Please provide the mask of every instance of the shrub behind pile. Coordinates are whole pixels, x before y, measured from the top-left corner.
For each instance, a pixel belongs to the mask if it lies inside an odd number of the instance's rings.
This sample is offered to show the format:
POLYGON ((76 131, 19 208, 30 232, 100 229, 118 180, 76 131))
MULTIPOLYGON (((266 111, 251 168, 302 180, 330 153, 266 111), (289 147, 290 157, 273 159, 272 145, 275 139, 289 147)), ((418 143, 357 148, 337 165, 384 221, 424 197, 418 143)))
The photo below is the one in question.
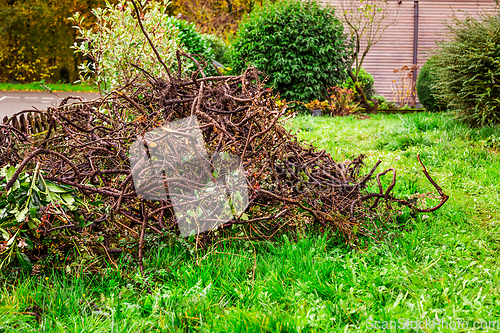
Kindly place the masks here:
MULTIPOLYGON (((180 42, 190 54, 199 55, 194 57, 206 63, 206 74, 215 76, 216 72, 211 62, 216 59, 214 50, 212 46, 215 44, 215 36, 207 35, 203 34, 197 30, 195 24, 184 20, 178 19, 174 17, 170 17, 169 21, 179 30, 179 34, 180 42)), ((164 24, 168 26, 168 22, 164 24)))
POLYGON ((290 0, 292 1, 267 2, 260 8, 256 8, 245 21, 241 24, 233 46, 232 65, 233 71, 238 73, 250 64, 269 75, 269 85, 273 86, 285 99, 305 102, 326 97, 327 88, 342 84, 345 80, 345 65, 343 59, 345 52, 345 40, 342 24, 334 17, 334 8, 321 6, 317 1, 308 1, 290 0))
POLYGON ((179 30, 179 37, 181 42, 187 49, 191 54, 196 54, 201 55, 209 59, 212 57, 212 53, 209 41, 199 32, 197 30, 194 24, 186 21, 171 17, 170 20, 175 27, 179 30))
POLYGON ((469 16, 464 21, 454 17, 448 27, 448 33, 449 41, 442 43, 435 53, 435 61, 436 75, 438 79, 437 88, 437 96, 454 110, 459 118, 474 125, 500 124, 500 11, 497 7, 495 15, 484 16, 479 19, 469 16))
POLYGON ((423 107, 429 111, 442 111, 444 108, 442 104, 438 102, 434 96, 436 92, 434 86, 438 82, 432 66, 433 64, 433 60, 431 57, 423 66, 419 74, 417 79, 416 86, 417 93, 419 100, 423 107))
POLYGON ((212 49, 213 55, 214 60, 215 60, 225 65, 229 65, 229 48, 225 41, 221 38, 215 35, 211 34, 205 34, 203 35, 211 49, 212 49))

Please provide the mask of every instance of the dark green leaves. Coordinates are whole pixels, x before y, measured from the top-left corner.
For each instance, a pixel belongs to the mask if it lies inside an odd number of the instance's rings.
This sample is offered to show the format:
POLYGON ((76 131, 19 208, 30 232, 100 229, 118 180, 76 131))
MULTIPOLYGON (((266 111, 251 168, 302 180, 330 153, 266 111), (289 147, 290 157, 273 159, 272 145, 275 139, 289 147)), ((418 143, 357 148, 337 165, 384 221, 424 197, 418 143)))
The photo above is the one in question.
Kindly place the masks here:
POLYGON ((442 43, 435 53, 432 69, 436 74, 437 79, 432 88, 436 88, 436 95, 438 99, 454 110, 459 118, 474 125, 500 124, 500 69, 500 13, 497 8, 497 11, 480 18, 467 17, 464 21, 454 17, 453 24, 447 25, 449 41, 442 43))
POLYGON ((432 68, 432 59, 429 59, 424 65, 420 71, 416 84, 417 93, 420 102, 427 110, 432 111, 442 111, 444 108, 444 106, 438 102, 434 96, 436 92, 433 87, 436 83, 437 79, 432 68))
POLYGON ((316 1, 306 1, 292 0, 290 1, 279 1, 274 4, 266 3, 260 8, 256 8, 240 26, 236 39, 233 45, 232 66, 234 72, 239 73, 248 66, 254 66, 270 75, 268 85, 280 92, 281 97, 289 101, 305 101, 323 98, 328 87, 340 84, 345 80, 345 65, 343 60, 345 56, 345 38, 343 34, 343 25, 335 18, 333 8, 320 6, 316 1))
POLYGON ((31 271, 32 267, 32 264, 30 260, 27 255, 19 250, 19 247, 16 252, 16 255, 18 260, 20 264, 23 269, 31 271))
MULTIPOLYGON (((76 197, 72 188, 45 180, 38 167, 33 171, 28 172, 24 171, 20 173, 15 185, 8 192, 4 191, 7 182, 16 171, 15 167, 7 165, 0 169, 0 269, 8 265, 15 257, 22 268, 31 271, 32 264, 25 252, 34 249, 34 242, 39 244, 39 230, 42 224, 42 220, 47 219, 52 214, 60 217, 52 220, 50 227, 55 228, 66 223, 72 223, 85 224, 75 205, 81 204, 81 200, 76 197)), ((65 231, 62 228, 52 232, 52 236, 65 231)))

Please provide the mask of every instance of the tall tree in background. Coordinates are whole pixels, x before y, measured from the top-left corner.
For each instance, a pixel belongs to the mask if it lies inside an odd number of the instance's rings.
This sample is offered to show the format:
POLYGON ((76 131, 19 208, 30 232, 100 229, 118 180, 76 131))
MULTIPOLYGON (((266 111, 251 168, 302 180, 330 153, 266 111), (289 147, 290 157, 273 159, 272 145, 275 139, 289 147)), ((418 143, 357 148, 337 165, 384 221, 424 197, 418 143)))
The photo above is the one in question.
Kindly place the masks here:
POLYGON ((370 105, 358 79, 365 58, 371 48, 379 42, 387 28, 396 24, 399 12, 399 6, 398 1, 378 0, 341 0, 336 13, 344 23, 344 27, 348 30, 351 40, 349 65, 347 67, 348 74, 354 83, 357 91, 361 97, 363 105, 368 112, 372 111, 376 111, 376 105, 373 107, 370 105))
POLYGON ((235 33, 239 22, 245 14, 251 12, 255 4, 262 4, 262 0, 172 0, 171 9, 172 16, 180 14, 180 17, 196 24, 203 33, 208 33, 218 35, 227 38, 231 38, 235 33))
MULTIPOLYGON (((7 82, 31 82, 35 80, 45 79, 58 80, 70 82, 77 78, 77 66, 79 60, 70 47, 75 41, 76 32, 68 18, 78 11, 86 16, 90 13, 91 9, 103 5, 106 0, 60 0, 56 1, 46 0, 0 0, 0 81, 7 82)), ((91 25, 93 21, 89 20, 85 23, 91 25)))

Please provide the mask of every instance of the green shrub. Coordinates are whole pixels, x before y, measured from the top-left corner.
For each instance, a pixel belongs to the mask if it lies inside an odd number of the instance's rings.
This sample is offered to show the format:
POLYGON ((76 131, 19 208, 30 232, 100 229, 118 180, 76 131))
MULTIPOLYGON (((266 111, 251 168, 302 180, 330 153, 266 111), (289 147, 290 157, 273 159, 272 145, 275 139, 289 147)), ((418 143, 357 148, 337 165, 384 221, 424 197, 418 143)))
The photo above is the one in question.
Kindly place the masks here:
POLYGON ((436 84, 438 100, 445 102, 456 114, 459 118, 473 125, 500 124, 500 11, 498 7, 495 14, 483 15, 480 19, 469 16, 462 20, 455 17, 447 27, 448 33, 448 41, 442 43, 435 53, 435 70, 438 81, 436 84))
POLYGON ((188 52, 192 54, 197 54, 209 58, 212 56, 210 45, 206 38, 196 29, 195 24, 184 20, 178 19, 174 17, 170 17, 169 20, 179 31, 179 37, 182 44, 186 47, 188 52))
POLYGON ((439 103, 435 97, 435 90, 434 86, 437 82, 436 76, 432 67, 433 63, 433 59, 429 58, 420 71, 417 79, 416 86, 417 93, 419 100, 423 107, 429 111, 442 111, 445 107, 440 103, 439 103))
MULTIPOLYGON (((372 75, 365 70, 366 69, 361 68, 358 78, 362 88, 365 93, 367 99, 370 100, 375 94, 374 83, 374 79, 372 75)), ((355 86, 351 78, 347 76, 344 86, 346 88, 356 91, 355 86)), ((356 92, 356 96, 355 98, 357 102, 361 101, 361 96, 356 92)))
POLYGON ((342 25, 334 15, 334 8, 321 6, 317 1, 309 0, 286 0, 274 2, 264 2, 262 7, 254 9, 250 15, 241 23, 234 42, 231 57, 231 66, 234 73, 239 73, 250 64, 269 75, 268 84, 279 92, 283 99, 305 102, 317 99, 325 99, 327 88, 341 84, 345 81, 346 72, 343 58, 345 54, 345 38, 342 25))
POLYGON ((204 37, 212 50, 213 54, 213 59, 225 65, 229 65, 229 48, 227 44, 220 37, 210 34, 203 34, 204 37))
POLYGON ((380 95, 372 95, 371 99, 376 99, 378 102, 379 106, 385 103, 386 105, 388 101, 387 100, 384 96, 380 95))
MULTIPOLYGON (((165 70, 155 55, 139 27, 133 6, 113 5, 108 2, 106 8, 97 8, 92 11, 99 24, 92 28, 86 28, 83 22, 84 17, 77 13, 71 18, 75 23, 82 42, 73 46, 75 52, 80 53, 89 60, 83 62, 79 67, 81 80, 95 83, 103 94, 124 85, 135 77, 143 78, 144 74, 130 64, 135 65, 145 70, 155 77, 167 77, 165 70)), ((180 47, 179 31, 173 24, 173 20, 166 11, 166 1, 163 2, 149 2, 142 9, 144 27, 167 67, 173 69, 177 68, 176 52, 180 47)))
POLYGON ((214 53, 212 47, 212 42, 206 37, 208 36, 199 32, 196 28, 195 24, 184 20, 178 19, 174 17, 169 17, 169 23, 164 23, 168 26, 170 23, 179 30, 179 36, 181 44, 185 47, 188 53, 192 54, 196 54, 195 58, 204 62, 206 66, 205 72, 208 76, 216 73, 216 72, 212 64, 214 57, 214 53))

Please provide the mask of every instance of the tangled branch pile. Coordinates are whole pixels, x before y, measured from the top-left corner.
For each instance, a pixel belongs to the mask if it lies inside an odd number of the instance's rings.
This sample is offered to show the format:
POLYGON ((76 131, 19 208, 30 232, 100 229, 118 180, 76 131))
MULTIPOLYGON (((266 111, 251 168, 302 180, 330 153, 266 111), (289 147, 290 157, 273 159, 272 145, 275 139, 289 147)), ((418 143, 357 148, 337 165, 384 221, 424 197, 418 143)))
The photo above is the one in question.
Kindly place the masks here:
MULTIPOLYGON (((423 168, 424 172, 441 196, 440 204, 430 209, 418 209, 412 202, 394 197, 391 193, 396 181, 396 172, 392 168, 376 174, 378 162, 364 175, 360 174, 364 156, 342 163, 335 161, 323 150, 301 143, 281 125, 285 115, 286 105, 278 106, 270 91, 262 86, 257 69, 249 68, 241 76, 226 76, 206 77, 198 63, 199 72, 190 79, 181 78, 181 69, 167 80, 146 75, 149 84, 129 82, 124 88, 92 101, 77 100, 69 103, 74 97, 65 98, 58 107, 51 107, 43 111, 34 110, 22 111, 4 122, 1 128, 0 165, 20 166, 4 179, 3 194, 12 192, 18 178, 25 171, 48 182, 75 189, 80 193, 81 204, 75 206, 81 217, 82 223, 76 223, 70 215, 53 213, 49 218, 33 219, 29 213, 20 224, 29 223, 40 247, 27 253, 32 261, 47 252, 39 241, 60 232, 80 236, 73 239, 81 244, 83 235, 98 231, 105 236, 97 241, 94 251, 105 248, 108 253, 119 252, 117 237, 127 235, 139 243, 139 259, 142 267, 142 255, 145 233, 162 234, 166 229, 179 234, 178 224, 171 200, 144 200, 138 196, 134 184, 128 155, 131 144, 146 133, 173 121, 193 116, 198 119, 209 156, 225 152, 239 156, 246 176, 248 192, 248 204, 241 213, 214 230, 207 231, 195 237, 197 244, 204 245, 218 238, 227 237, 233 225, 246 225, 246 235, 252 238, 270 238, 280 229, 300 228, 313 221, 324 227, 331 227, 340 232, 349 244, 354 244, 359 234, 379 238, 383 233, 374 222, 373 214, 380 202, 395 203, 420 211, 432 211, 438 209, 448 198, 423 168), (392 182, 384 191, 380 178, 391 170, 393 177, 392 182), (48 121, 45 129, 35 125, 34 116, 42 115, 48 121), (370 193, 366 192, 367 185, 376 179, 380 192, 370 193), (103 209, 88 209, 87 203, 99 203, 103 209), (29 121, 23 116, 30 112, 29 121)), ((192 177, 186 174, 177 182, 192 181, 192 177)), ((213 161, 207 159, 206 164, 214 168, 213 161)), ((186 57, 196 62, 189 54, 177 54, 186 57)), ((16 232, 13 228, 9 233, 10 238, 16 232)))

